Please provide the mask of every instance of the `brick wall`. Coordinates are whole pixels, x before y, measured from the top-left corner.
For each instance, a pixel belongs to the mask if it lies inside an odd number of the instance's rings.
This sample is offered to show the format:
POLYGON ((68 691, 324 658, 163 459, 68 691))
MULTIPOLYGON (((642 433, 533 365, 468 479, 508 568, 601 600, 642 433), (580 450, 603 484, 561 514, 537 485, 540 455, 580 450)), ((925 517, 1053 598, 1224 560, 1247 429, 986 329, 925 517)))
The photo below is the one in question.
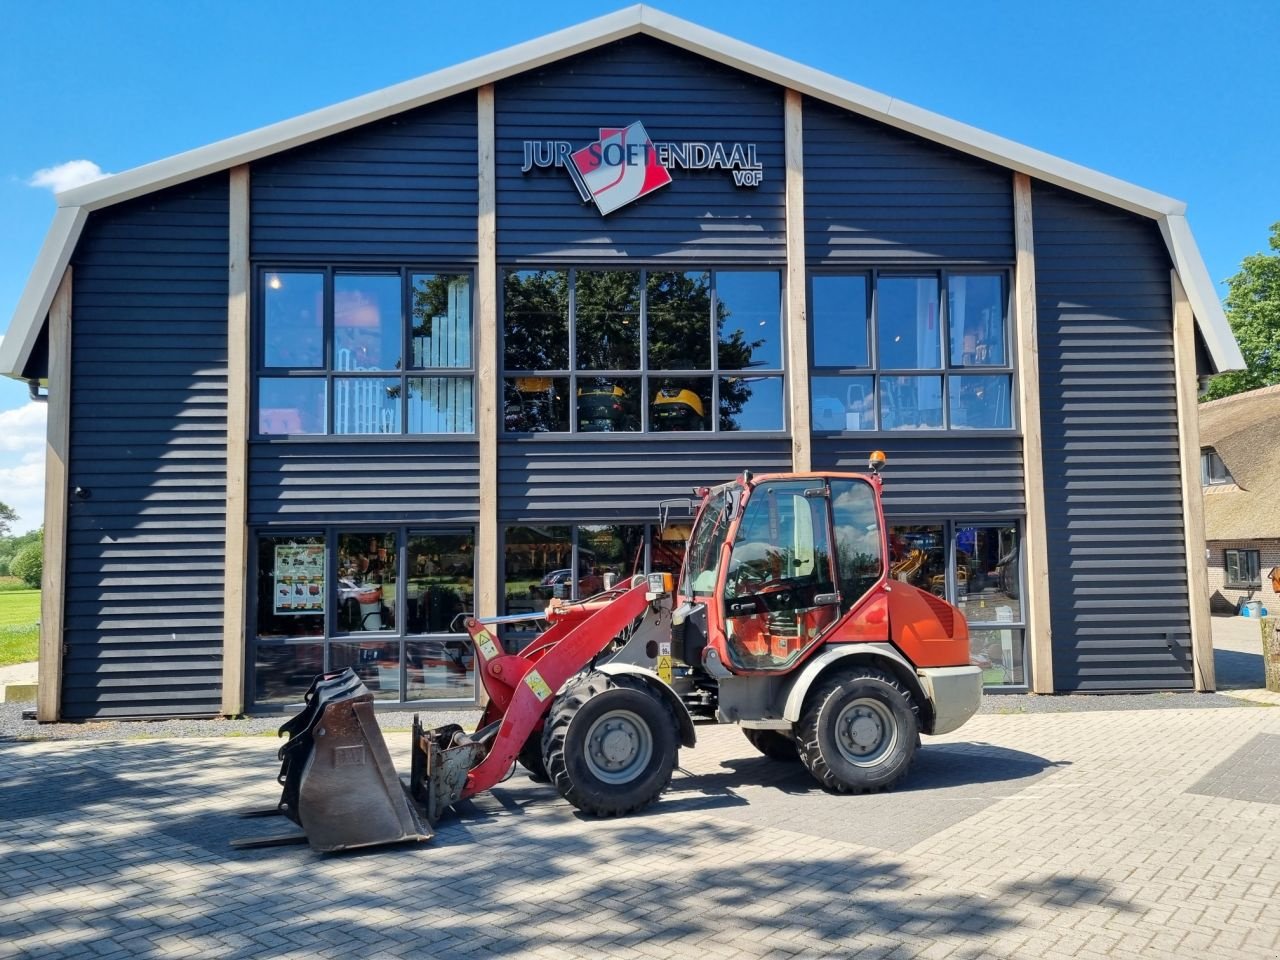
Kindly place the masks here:
POLYGON ((1240 602, 1247 599, 1259 600, 1274 615, 1280 615, 1280 597, 1272 588, 1269 572, 1274 567, 1280 566, 1280 540, 1265 540, 1217 541, 1208 542, 1208 575, 1211 606, 1214 613, 1233 613, 1240 602), (1259 550, 1261 587, 1253 590, 1227 586, 1225 552, 1234 549, 1259 550))

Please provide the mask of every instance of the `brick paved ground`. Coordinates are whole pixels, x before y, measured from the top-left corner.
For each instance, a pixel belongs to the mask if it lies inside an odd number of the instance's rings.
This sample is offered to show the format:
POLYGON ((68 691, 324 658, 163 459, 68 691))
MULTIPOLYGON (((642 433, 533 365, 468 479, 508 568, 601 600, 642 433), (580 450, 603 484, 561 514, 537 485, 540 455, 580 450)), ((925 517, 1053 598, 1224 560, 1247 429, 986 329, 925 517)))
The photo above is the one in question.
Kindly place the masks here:
MULTIPOLYGON (((701 728, 702 746, 681 755, 685 772, 649 814, 615 821, 583 821, 551 791, 517 775, 451 822, 427 845, 322 858, 304 847, 232 852, 230 837, 280 829, 282 821, 237 821, 233 810, 273 800, 274 744, 263 739, 0 743, 0 956, 134 958, 505 957, 924 957, 929 958, 1280 957, 1280 772, 1272 756, 1280 737, 1280 708, 1251 708, 980 716, 955 735, 928 741, 904 791, 858 798, 825 796, 794 768, 759 758, 733 728, 701 728)), ((398 752, 408 736, 393 734, 398 752)))

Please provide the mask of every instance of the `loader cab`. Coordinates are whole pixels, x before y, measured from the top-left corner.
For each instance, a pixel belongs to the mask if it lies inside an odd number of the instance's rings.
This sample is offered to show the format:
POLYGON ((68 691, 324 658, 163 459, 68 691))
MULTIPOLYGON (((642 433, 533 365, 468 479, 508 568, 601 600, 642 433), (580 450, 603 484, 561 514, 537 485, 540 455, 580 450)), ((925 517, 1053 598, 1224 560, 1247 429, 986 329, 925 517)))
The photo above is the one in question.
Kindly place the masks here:
POLYGON ((886 564, 883 521, 876 484, 864 475, 747 477, 709 492, 691 538, 682 594, 707 605, 711 620, 709 641, 719 648, 732 670, 744 673, 786 672, 803 659, 858 602, 883 579, 886 564))

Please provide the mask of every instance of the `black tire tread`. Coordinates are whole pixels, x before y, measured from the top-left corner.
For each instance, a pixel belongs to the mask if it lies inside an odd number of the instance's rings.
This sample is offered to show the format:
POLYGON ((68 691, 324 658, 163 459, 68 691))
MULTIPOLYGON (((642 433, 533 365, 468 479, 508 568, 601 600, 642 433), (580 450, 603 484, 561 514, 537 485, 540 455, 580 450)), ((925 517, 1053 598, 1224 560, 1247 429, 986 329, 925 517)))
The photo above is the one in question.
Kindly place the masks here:
POLYGON ((530 779, 537 783, 546 783, 550 781, 550 777, 547 772, 542 751, 542 730, 535 730, 529 737, 518 755, 517 759, 520 764, 527 772, 530 779))
POLYGON ((578 789, 568 772, 566 757, 566 737, 570 724, 581 708, 592 698, 612 687, 634 689, 645 693, 661 704, 676 734, 677 751, 679 743, 679 722, 666 698, 652 692, 643 680, 625 675, 611 676, 596 672, 590 672, 571 682, 557 698, 544 722, 542 752, 548 777, 560 795, 584 813, 592 816, 609 817, 626 815, 648 806, 669 786, 672 771, 678 764, 678 757, 656 788, 645 796, 611 803, 596 802, 578 789))
POLYGON ((742 732, 754 748, 767 758, 780 762, 795 762, 800 759, 799 746, 793 738, 778 730, 751 729, 743 727, 742 732))
MULTIPOLYGON (((916 753, 913 748, 909 759, 892 778, 872 785, 852 785, 840 779, 831 769, 821 751, 818 736, 818 719, 828 698, 851 681, 862 679, 873 679, 892 687, 903 696, 916 719, 917 731, 919 727, 919 707, 911 693, 899 679, 889 672, 868 666, 857 666, 829 677, 808 693, 805 709, 797 728, 797 742, 800 760, 825 790, 843 794, 868 794, 888 791, 897 785, 908 773, 916 753)), ((916 735, 915 744, 920 743, 916 735)))

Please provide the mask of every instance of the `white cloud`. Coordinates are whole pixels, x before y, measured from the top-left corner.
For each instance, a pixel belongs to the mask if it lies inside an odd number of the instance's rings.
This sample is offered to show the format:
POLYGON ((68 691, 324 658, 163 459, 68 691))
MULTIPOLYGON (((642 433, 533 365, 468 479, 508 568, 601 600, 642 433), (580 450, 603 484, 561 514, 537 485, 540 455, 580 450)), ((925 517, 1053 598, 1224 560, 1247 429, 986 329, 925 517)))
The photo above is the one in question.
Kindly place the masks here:
POLYGON ((46 419, 46 405, 31 401, 21 407, 0 412, 0 500, 14 509, 19 519, 13 528, 16 534, 37 528, 43 521, 46 419))
POLYGON ((51 189, 55 194, 99 180, 110 175, 93 162, 81 159, 71 161, 36 171, 27 182, 30 186, 51 189))

